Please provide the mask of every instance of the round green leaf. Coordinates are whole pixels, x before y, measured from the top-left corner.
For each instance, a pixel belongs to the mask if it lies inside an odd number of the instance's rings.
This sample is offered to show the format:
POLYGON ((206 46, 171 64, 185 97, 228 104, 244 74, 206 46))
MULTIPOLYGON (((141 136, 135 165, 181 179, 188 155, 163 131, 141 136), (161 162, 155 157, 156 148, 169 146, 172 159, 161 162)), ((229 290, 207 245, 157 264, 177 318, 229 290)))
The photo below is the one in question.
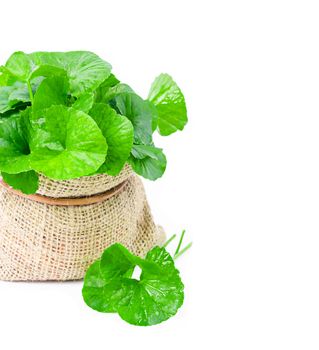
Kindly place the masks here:
POLYGON ((126 276, 128 272, 132 270, 136 266, 137 262, 136 258, 129 250, 119 243, 115 243, 107 249, 106 249, 102 255, 100 264, 101 270, 101 274, 105 280, 112 280, 110 279, 126 276))
POLYGON ((184 300, 184 286, 179 275, 179 271, 175 268, 174 261, 168 252, 163 248, 159 247, 155 247, 146 256, 146 262, 154 263, 161 268, 161 272, 155 273, 153 268, 147 268, 140 264, 142 271, 139 283, 137 280, 134 290, 129 301, 119 307, 118 312, 121 318, 131 324, 143 326, 155 325, 164 321, 175 315, 178 310, 182 305, 184 300))
POLYGON ((158 128, 161 135, 166 136, 183 129, 187 122, 187 111, 184 97, 179 87, 168 74, 162 74, 156 78, 151 87, 149 94, 148 100, 152 102, 156 106, 158 113, 158 128))
POLYGON ((102 89, 100 86, 99 88, 96 95, 96 102, 107 103, 118 95, 122 94, 123 93, 134 93, 134 92, 131 87, 126 84, 119 83, 117 85, 109 87, 104 86, 103 90, 103 96, 102 93, 102 89))
POLYGON ((96 310, 102 312, 117 312, 123 320, 134 325, 145 326, 154 325, 162 322, 175 315, 183 303, 184 297, 184 286, 182 282, 178 271, 174 265, 174 261, 165 248, 155 247, 148 253, 145 259, 142 259, 133 255, 123 246, 119 244, 115 244, 105 250, 101 259, 93 264, 89 269, 85 277, 82 294, 87 305, 96 310), (131 278, 132 270, 137 264, 141 268, 142 272, 139 280, 131 278))
POLYGON ((98 171, 100 173, 107 173, 113 176, 118 175, 129 157, 133 143, 133 127, 130 121, 124 116, 117 114, 109 105, 98 103, 100 104, 95 104, 89 113, 95 121, 101 130, 105 138, 108 145, 108 151, 105 163, 101 167, 98 171))
POLYGON ((134 145, 131 152, 131 155, 128 161, 131 166, 136 173, 150 180, 155 180, 161 177, 164 173, 166 169, 167 162, 166 157, 161 149, 152 146, 140 145, 134 145))
POLYGON ((81 95, 74 103, 72 106, 72 107, 78 110, 80 110, 87 113, 90 111, 94 103, 94 94, 92 93, 88 93, 81 95))
POLYGON ((1 86, 0 89, 0 113, 4 113, 8 111, 13 108, 14 103, 11 102, 10 95, 13 93, 14 89, 12 86, 1 86))
POLYGON ((0 86, 6 86, 8 85, 8 81, 9 75, 4 71, 5 72, 1 71, 5 68, 2 66, 0 66, 0 86))
POLYGON ((68 82, 66 76, 58 76, 54 77, 49 77, 43 80, 39 86, 34 96, 33 105, 33 112, 41 109, 48 108, 54 105, 65 105, 67 100, 68 86, 68 82))
POLYGON ((33 116, 32 125, 34 131, 32 137, 31 149, 33 153, 32 164, 33 169, 53 179, 62 180, 70 179, 92 174, 104 163, 107 151, 107 144, 99 128, 92 118, 84 112, 62 106, 52 106, 50 108, 40 111, 33 116))
POLYGON ((38 189, 39 181, 37 173, 33 171, 27 171, 29 172, 24 172, 17 174, 10 174, 2 172, 1 174, 4 181, 13 188, 22 192, 26 194, 35 194, 38 189))
POLYGON ((39 66, 44 65, 54 66, 66 70, 69 79, 71 92, 74 96, 79 97, 81 94, 95 90, 103 81, 105 81, 110 74, 111 70, 111 65, 100 58, 95 54, 91 52, 81 51, 73 51, 69 52, 36 52, 29 55, 35 64, 39 66))
POLYGON ((117 280, 116 282, 112 284, 112 288, 109 287, 112 282, 104 280, 100 272, 100 259, 92 264, 86 273, 84 282, 84 286, 82 290, 82 294, 85 302, 93 309, 100 312, 116 312, 117 305, 118 301, 117 295, 113 294, 114 289, 121 291, 120 296, 120 300, 125 296, 125 288, 121 288, 121 280, 117 280), (113 299, 115 296, 115 304, 113 299))
POLYGON ((15 108, 16 105, 20 102, 29 102, 30 98, 27 86, 23 83, 16 81, 18 82, 14 82, 11 86, 0 86, 0 113, 4 113, 11 110, 15 108))
POLYGON ((93 263, 88 270, 85 276, 84 285, 82 292, 83 298, 88 305, 95 310, 102 312, 116 312, 119 305, 125 302, 126 298, 132 287, 132 283, 127 283, 132 274, 136 264, 135 259, 136 257, 129 252, 126 248, 119 244, 115 244, 106 249, 101 259, 93 263), (117 292, 113 293, 115 289, 117 292))
POLYGON ((116 108, 121 115, 126 116, 130 120, 133 125, 134 129, 134 139, 135 143, 140 144, 152 144, 152 126, 153 114, 148 101, 145 101, 137 95, 133 93, 121 93, 115 96, 111 101, 111 105, 116 108))
POLYGON ((113 87, 120 83, 120 81, 111 73, 107 79, 101 83, 94 93, 95 95, 95 102, 98 103, 106 102, 105 99, 105 95, 107 94, 111 87, 113 87))
POLYGON ((7 173, 14 174, 31 170, 30 160, 31 158, 30 150, 28 142, 28 131, 25 122, 26 114, 17 114, 8 118, 0 119, 0 170, 7 173))
POLYGON ((12 54, 6 63, 5 67, 9 72, 20 80, 25 82, 28 80, 31 73, 35 67, 31 59, 28 55, 23 52, 19 51, 12 54))

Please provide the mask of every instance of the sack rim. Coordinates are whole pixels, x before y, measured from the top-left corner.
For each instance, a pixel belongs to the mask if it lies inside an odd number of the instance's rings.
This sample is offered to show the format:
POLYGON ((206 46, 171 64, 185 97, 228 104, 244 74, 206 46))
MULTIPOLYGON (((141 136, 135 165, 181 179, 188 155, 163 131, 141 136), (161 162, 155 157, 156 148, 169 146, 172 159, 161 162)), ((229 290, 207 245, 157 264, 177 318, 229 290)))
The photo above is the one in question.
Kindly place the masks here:
POLYGON ((91 196, 75 197, 64 197, 60 198, 50 197, 39 194, 25 194, 22 192, 13 188, 6 183, 0 178, 0 185, 8 191, 18 196, 37 202, 44 204, 58 206, 82 206, 94 204, 107 200, 118 194, 123 191, 128 182, 128 179, 124 180, 123 182, 116 186, 102 193, 96 194, 91 196))

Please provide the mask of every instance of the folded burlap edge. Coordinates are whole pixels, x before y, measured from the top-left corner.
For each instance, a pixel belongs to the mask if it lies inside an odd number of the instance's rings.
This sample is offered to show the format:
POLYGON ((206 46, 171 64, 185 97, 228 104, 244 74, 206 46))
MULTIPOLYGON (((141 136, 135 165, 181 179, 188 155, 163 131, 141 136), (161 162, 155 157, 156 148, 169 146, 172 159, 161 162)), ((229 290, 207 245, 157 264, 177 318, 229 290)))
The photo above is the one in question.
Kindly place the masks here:
POLYGON ((50 179, 40 174, 39 177, 39 188, 36 194, 54 198, 74 198, 90 196, 103 193, 119 185, 129 178, 133 173, 131 168, 127 163, 118 176, 112 176, 104 174, 93 175, 69 180, 56 180, 50 179))

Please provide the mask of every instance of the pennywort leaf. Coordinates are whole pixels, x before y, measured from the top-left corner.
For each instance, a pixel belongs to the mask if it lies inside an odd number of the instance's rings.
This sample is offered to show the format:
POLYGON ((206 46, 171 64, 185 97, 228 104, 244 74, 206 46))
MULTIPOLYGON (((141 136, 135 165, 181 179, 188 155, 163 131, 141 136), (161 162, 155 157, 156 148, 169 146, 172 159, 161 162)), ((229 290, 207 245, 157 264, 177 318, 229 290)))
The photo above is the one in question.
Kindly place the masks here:
POLYGON ((3 68, 4 67, 0 66, 0 88, 2 86, 7 86, 8 84, 8 75, 5 73, 1 71, 1 67, 3 70, 3 68))
POLYGON ((32 170, 30 161, 31 159, 31 154, 29 144, 29 134, 26 121, 27 115, 22 115, 18 114, 4 119, 0 119, 0 167, 1 171, 6 173, 15 174, 32 170))
POLYGON ((94 173, 104 162, 107 151, 107 145, 101 131, 95 122, 90 116, 83 112, 75 109, 62 106, 53 106, 34 114, 31 123, 34 131, 31 145, 31 149, 33 153, 32 164, 33 169, 53 179, 62 180, 76 178, 94 173))
POLYGON ((119 84, 121 82, 112 74, 110 74, 108 78, 101 83, 94 93, 95 95, 95 102, 98 103, 103 103, 107 102, 105 98, 105 96, 111 88, 119 84))
POLYGON ((122 93, 115 96, 111 103, 118 112, 120 114, 127 117, 133 125, 134 129, 134 140, 136 144, 150 144, 152 141, 152 111, 147 102, 134 93, 122 93))
POLYGON ((130 94, 134 94, 134 92, 131 88, 131 87, 125 84, 120 83, 115 86, 111 87, 106 90, 101 98, 101 102, 107 103, 109 102, 117 96, 121 94, 125 94, 126 93, 130 94))
POLYGON ((101 273, 100 266, 100 259, 90 266, 85 276, 85 282, 82 293, 85 301, 88 306, 97 311, 102 312, 116 312, 117 308, 117 304, 127 295, 126 286, 122 283, 122 279, 116 280, 114 282, 104 279, 101 273), (114 294, 114 289, 118 291, 114 294))
POLYGON ((72 106, 72 107, 78 110, 80 110, 87 113, 90 111, 93 106, 94 102, 94 94, 92 93, 88 93, 81 95, 74 103, 72 106))
POLYGON ((37 52, 29 55, 32 61, 39 66, 44 65, 57 67, 66 71, 69 79, 71 92, 74 96, 79 97, 81 94, 95 90, 101 83, 107 79, 111 71, 111 65, 100 58, 92 52, 80 51, 72 51, 70 52, 37 52))
POLYGON ((149 251, 145 259, 142 259, 132 254, 123 246, 117 243, 107 248, 100 259, 91 265, 86 274, 82 292, 84 300, 91 308, 101 312, 105 312, 118 313, 122 319, 129 323, 134 325, 145 326, 155 325, 164 321, 175 315, 183 303, 184 297, 184 286, 182 282, 178 271, 175 266, 174 261, 165 248, 156 247, 149 251), (141 267, 142 272, 139 280, 131 278, 133 269, 137 266, 141 267))
POLYGON ((158 114, 158 128, 161 135, 166 136, 183 129, 187 122, 187 113, 185 99, 180 89, 171 77, 167 74, 162 74, 156 78, 151 87, 148 98, 156 107, 158 114))
POLYGON ((108 146, 108 151, 105 162, 98 170, 99 173, 106 173, 115 176, 120 172, 127 160, 131 151, 133 143, 133 132, 134 132, 132 124, 126 117, 118 114, 110 106, 100 103, 99 104, 95 104, 89 113, 91 117, 95 120, 107 142, 108 146))
POLYGON ((157 148, 153 146, 141 145, 134 145, 132 149, 130 157, 128 161, 136 173, 146 178, 151 180, 155 180, 161 177, 165 171, 167 162, 166 157, 161 149, 157 148))
POLYGON ((36 67, 30 56, 26 54, 23 52, 19 51, 11 55, 6 64, 5 67, 11 74, 21 81, 26 82, 28 81, 32 72, 32 71, 36 69, 36 67))
POLYGON ((31 170, 32 171, 23 172, 16 174, 10 174, 2 172, 1 174, 4 181, 13 188, 22 192, 26 194, 31 194, 35 193, 38 189, 39 181, 37 173, 35 171, 31 170))
POLYGON ((34 96, 33 105, 33 111, 35 111, 43 109, 48 108, 55 105, 66 105, 67 100, 68 86, 68 82, 66 76, 61 76, 51 77, 45 78, 39 86, 34 96))
POLYGON ((166 158, 161 149, 154 147, 153 134, 156 129, 163 135, 168 135, 178 130, 182 130, 187 121, 186 107, 184 97, 180 89, 169 75, 163 74, 156 78, 151 88, 148 100, 144 100, 128 85, 122 82, 111 72, 111 65, 92 52, 82 51, 60 52, 36 52, 29 54, 19 51, 11 55, 5 65, 0 66, 0 172, 12 175, 22 173, 21 181, 31 171, 39 172, 54 179, 63 180, 99 173, 104 173, 114 176, 120 173, 127 161, 136 173, 153 181, 163 175, 166 167, 166 158))
POLYGON ((20 103, 23 102, 30 102, 30 98, 29 93, 27 86, 23 83, 19 82, 16 82, 12 84, 14 85, 8 86, 4 86, 0 87, 0 113, 4 113, 13 109, 20 103))

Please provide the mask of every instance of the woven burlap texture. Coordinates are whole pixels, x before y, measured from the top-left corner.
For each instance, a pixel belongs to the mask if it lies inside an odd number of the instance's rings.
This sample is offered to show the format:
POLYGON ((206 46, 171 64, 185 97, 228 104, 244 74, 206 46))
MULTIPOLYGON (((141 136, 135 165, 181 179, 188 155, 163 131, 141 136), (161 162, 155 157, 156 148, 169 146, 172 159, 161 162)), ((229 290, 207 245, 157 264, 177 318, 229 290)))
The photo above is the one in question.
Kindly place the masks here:
POLYGON ((111 189, 115 187, 120 184, 127 179, 133 174, 131 167, 129 165, 125 165, 125 166, 119 175, 117 176, 98 175, 86 177, 82 177, 77 179, 61 181, 56 181, 40 175, 39 180, 39 189, 37 193, 48 197, 59 198, 67 198, 78 197, 91 196, 97 194, 102 193, 111 189))
POLYGON ((39 193, 46 196, 63 197, 78 197, 96 194, 110 189, 127 179, 126 184, 122 191, 111 198, 96 204, 77 206, 57 206, 40 203, 19 196, 2 187, 0 189, 0 279, 14 281, 73 280, 82 279, 89 265, 100 257, 105 248, 116 242, 121 243, 134 253, 141 256, 154 246, 163 244, 165 237, 163 230, 155 225, 149 207, 142 182, 137 176, 133 175, 129 167, 125 167, 121 174, 115 177, 104 175, 99 175, 66 181, 54 181, 41 177, 39 193))

